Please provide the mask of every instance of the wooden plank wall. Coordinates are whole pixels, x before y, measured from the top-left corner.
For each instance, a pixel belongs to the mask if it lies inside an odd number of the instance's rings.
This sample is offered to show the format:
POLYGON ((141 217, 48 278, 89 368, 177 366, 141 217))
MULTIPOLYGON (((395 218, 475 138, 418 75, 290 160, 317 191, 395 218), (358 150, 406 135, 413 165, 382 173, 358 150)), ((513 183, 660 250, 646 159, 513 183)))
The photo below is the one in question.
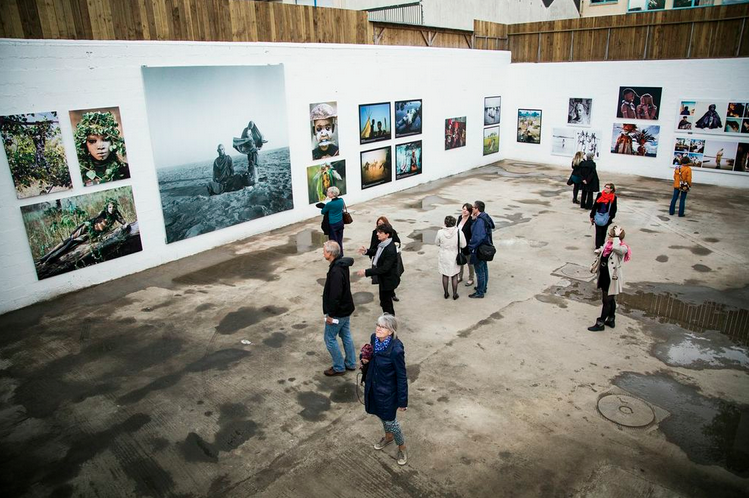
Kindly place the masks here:
MULTIPOLYGON (((647 60, 701 58, 749 57, 749 4, 655 12, 507 25, 507 34, 513 62, 551 62, 643 59, 647 60)), ((492 27, 493 23, 475 22, 476 37, 502 31, 492 27)))
POLYGON ((278 3, 257 2, 246 0, 0 0, 0 38, 100 40, 149 40, 342 43, 359 44, 372 44, 372 27, 363 11, 321 8, 278 3))
POLYGON ((475 49, 486 50, 508 50, 508 25, 478 20, 474 20, 475 49))
POLYGON ((471 31, 453 30, 449 29, 379 22, 371 22, 373 28, 374 44, 385 45, 414 46, 452 48, 471 48, 473 34, 471 31))

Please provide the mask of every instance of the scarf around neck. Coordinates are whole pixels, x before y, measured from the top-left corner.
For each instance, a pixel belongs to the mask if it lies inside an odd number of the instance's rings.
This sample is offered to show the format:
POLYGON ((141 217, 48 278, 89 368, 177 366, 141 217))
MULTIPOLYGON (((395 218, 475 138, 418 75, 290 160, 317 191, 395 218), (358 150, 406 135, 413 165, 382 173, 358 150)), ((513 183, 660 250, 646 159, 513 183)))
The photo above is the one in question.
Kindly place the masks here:
MULTIPOLYGON (((613 241, 609 240, 605 244, 602 256, 606 257, 611 254, 613 246, 613 241)), ((624 255, 624 262, 628 262, 631 258, 631 254, 632 252, 630 247, 622 241, 619 241, 621 245, 627 249, 624 255)))
POLYGON ((384 241, 380 242, 377 247, 377 251, 374 258, 373 259, 373 263, 372 261, 373 266, 377 266, 377 263, 385 247, 386 247, 391 243, 393 239, 389 237, 384 241))
POLYGON ((602 191, 600 196, 596 202, 606 204, 612 202, 615 198, 615 194, 612 192, 606 192, 602 191))
POLYGON ((392 339, 392 335, 390 335, 382 341, 378 340, 380 339, 375 338, 375 352, 378 353, 382 352, 387 349, 392 339))

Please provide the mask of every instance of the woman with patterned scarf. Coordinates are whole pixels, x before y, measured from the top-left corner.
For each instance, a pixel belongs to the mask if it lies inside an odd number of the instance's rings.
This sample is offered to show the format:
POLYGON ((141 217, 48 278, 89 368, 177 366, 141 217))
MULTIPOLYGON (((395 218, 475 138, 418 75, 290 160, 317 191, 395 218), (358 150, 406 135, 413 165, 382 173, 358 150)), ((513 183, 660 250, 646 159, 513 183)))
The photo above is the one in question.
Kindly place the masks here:
POLYGON ((595 226, 596 233, 595 238, 595 249, 600 248, 604 243, 608 227, 612 223, 617 211, 617 198, 615 194, 616 188, 613 183, 606 183, 602 191, 597 196, 590 213, 590 224, 595 226))
POLYGON ((621 227, 613 226, 608 231, 608 240, 603 247, 597 250, 597 257, 590 270, 598 275, 597 282, 597 288, 601 289, 602 295, 602 309, 601 314, 594 325, 588 328, 589 331, 603 331, 606 326, 615 328, 616 295, 621 293, 625 282, 621 264, 630 260, 632 251, 628 245, 624 243, 625 232, 621 227))

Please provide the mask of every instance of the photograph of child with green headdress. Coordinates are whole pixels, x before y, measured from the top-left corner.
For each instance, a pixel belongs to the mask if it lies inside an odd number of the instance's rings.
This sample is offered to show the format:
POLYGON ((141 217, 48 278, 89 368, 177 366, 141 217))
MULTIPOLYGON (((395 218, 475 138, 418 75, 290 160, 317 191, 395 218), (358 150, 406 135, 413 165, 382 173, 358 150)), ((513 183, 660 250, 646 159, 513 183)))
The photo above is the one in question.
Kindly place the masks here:
POLYGON ((74 132, 76 150, 84 185, 89 186, 129 178, 130 175, 126 157, 126 151, 119 109, 118 107, 70 111, 70 117, 74 132))

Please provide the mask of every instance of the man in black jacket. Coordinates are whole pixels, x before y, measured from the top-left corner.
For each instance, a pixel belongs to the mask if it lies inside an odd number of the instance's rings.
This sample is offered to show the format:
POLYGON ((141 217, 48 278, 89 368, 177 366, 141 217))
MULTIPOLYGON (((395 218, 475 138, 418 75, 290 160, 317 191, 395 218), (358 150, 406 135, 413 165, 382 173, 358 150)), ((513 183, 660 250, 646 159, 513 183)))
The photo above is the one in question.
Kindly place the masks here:
POLYGON ((354 345, 350 330, 350 316, 355 309, 350 287, 349 267, 353 265, 353 258, 341 256, 340 244, 330 239, 323 244, 323 257, 330 262, 323 293, 323 311, 325 315, 325 327, 324 338, 326 346, 333 360, 333 366, 323 372, 327 376, 335 376, 344 375, 347 370, 355 370, 356 359, 354 345), (337 341, 337 336, 341 337, 344 346, 345 356, 345 363, 337 341))

